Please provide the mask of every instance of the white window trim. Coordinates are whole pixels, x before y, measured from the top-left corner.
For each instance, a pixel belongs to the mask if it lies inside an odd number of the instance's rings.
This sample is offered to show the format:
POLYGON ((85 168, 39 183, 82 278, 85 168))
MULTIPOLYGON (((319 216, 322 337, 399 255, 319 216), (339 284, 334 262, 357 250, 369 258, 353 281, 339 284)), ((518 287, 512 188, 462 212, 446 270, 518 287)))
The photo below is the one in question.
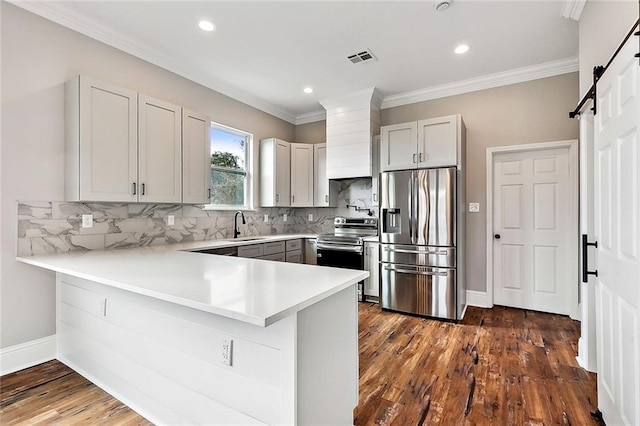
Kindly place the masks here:
POLYGON ((246 174, 245 179, 246 189, 245 200, 245 204, 241 206, 235 205, 226 205, 206 204, 202 206, 203 210, 220 211, 258 211, 255 209, 254 190, 254 154, 255 150, 254 145, 254 139, 253 134, 243 130, 238 129, 215 122, 211 121, 211 128, 225 131, 230 133, 234 133, 245 136, 248 149, 246 152, 245 165, 245 170, 246 174))

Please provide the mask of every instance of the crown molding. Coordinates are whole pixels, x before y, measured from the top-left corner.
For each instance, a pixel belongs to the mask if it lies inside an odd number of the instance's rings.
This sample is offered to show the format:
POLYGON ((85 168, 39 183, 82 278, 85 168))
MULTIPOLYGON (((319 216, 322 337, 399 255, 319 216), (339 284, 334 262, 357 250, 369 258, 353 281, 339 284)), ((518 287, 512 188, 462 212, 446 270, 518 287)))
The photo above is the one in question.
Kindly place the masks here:
POLYGON ((65 2, 54 1, 22 0, 6 0, 14 5, 35 14, 89 37, 167 70, 177 74, 220 93, 292 124, 296 124, 296 115, 283 110, 258 97, 252 95, 244 91, 221 82, 201 70, 192 68, 175 61, 155 50, 96 22, 86 16, 66 7, 65 2))
POLYGON ((326 110, 323 109, 303 114, 296 116, 295 125, 299 125, 326 120, 326 110))
POLYGON ((524 67, 452 83, 436 86, 429 88, 388 96, 383 100, 382 109, 405 105, 477 91, 559 75, 578 71, 578 57, 572 57, 554 61, 548 62, 532 66, 524 67))
POLYGON ((564 0, 562 4, 561 16, 568 19, 572 19, 576 21, 579 21, 587 0, 564 0))

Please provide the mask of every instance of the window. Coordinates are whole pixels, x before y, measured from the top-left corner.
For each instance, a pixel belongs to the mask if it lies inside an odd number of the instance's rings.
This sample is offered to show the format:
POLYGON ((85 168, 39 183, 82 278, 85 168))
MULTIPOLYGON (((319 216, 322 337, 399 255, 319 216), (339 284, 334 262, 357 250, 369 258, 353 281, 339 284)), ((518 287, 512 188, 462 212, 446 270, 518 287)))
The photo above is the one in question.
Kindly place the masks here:
POLYGON ((252 135, 248 133, 212 122, 211 137, 211 203, 207 208, 212 209, 252 209, 251 151, 252 135))

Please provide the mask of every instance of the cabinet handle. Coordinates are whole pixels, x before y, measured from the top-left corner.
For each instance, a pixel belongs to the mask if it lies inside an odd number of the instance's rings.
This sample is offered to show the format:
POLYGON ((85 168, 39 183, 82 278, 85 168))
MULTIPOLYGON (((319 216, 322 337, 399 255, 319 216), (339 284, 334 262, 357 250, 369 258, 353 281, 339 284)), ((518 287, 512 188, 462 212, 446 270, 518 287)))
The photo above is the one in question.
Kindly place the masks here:
POLYGON ((143 195, 144 197, 145 193, 145 183, 142 183, 142 190, 141 195, 143 195))
POLYGON ((413 163, 417 163, 416 159, 416 155, 414 152, 413 157, 413 163))
POLYGON ((326 202, 330 201, 328 199, 328 195, 325 195, 325 202, 326 202))
POLYGON ((295 203, 295 195, 292 195, 292 202, 295 203))
POLYGON ((279 194, 276 194, 276 202, 279 202, 280 201, 279 196, 279 194))
POLYGON ((136 188, 136 184, 134 181, 133 186, 133 195, 136 195, 137 191, 136 188))
POLYGON ((377 194, 375 193, 373 193, 372 198, 373 196, 373 201, 376 202, 377 202, 377 194))
POLYGON ((423 160, 423 153, 419 153, 419 161, 422 162, 423 160))
POLYGON ((208 188, 208 197, 210 200, 211 196, 211 190, 212 189, 208 188))

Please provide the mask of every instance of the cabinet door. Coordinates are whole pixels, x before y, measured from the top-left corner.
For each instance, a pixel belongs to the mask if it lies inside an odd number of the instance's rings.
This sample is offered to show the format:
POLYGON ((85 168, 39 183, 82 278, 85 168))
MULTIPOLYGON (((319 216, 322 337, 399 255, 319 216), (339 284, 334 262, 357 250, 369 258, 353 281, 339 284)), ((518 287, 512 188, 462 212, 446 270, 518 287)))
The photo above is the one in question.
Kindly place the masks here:
POLYGON ((372 206, 378 206, 379 199, 378 188, 379 181, 380 165, 380 135, 373 136, 372 145, 372 206))
POLYGON ((210 120, 208 117, 183 109, 182 122, 182 198, 183 203, 205 204, 210 204, 211 172, 211 154, 210 150, 211 144, 210 139, 211 127, 210 120))
POLYGON ((291 263, 303 263, 303 257, 302 250, 296 250, 292 251, 287 251, 286 254, 286 262, 291 263))
POLYGON ((130 202, 138 200, 133 188, 137 183, 137 130, 138 126, 137 93, 82 76, 69 83, 67 99, 69 109, 73 111, 68 118, 69 137, 73 138, 77 134, 79 139, 77 144, 72 140, 69 145, 74 150, 66 154, 74 157, 73 161, 78 163, 69 164, 67 173, 71 180, 78 183, 68 191, 69 200, 130 202), (77 151, 77 156, 71 153, 77 151))
POLYGON ((429 167, 457 166, 457 124, 456 115, 422 120, 418 121, 418 162, 420 168, 429 167))
POLYGON ((181 203, 181 197, 181 107, 143 95, 139 95, 139 136, 138 140, 139 154, 139 201, 144 202, 173 203, 181 203))
POLYGON ((381 127, 380 171, 400 170, 416 168, 418 163, 417 146, 417 130, 417 122, 411 122, 381 127))
POLYGON ((275 204, 277 206, 289 206, 290 200, 290 185, 291 181, 290 166, 290 143, 278 140, 276 141, 276 159, 275 163, 276 187, 275 193, 276 197, 275 204))
POLYGON ((321 207, 333 207, 337 206, 338 182, 329 180, 327 176, 326 148, 326 144, 314 144, 314 206, 321 207))
POLYGON ((308 207, 313 206, 313 144, 291 143, 291 206, 300 207, 308 207))
POLYGON ((364 292, 365 296, 379 297, 379 243, 373 242, 367 242, 365 245, 365 268, 370 274, 369 278, 365 279, 364 286, 364 292))

